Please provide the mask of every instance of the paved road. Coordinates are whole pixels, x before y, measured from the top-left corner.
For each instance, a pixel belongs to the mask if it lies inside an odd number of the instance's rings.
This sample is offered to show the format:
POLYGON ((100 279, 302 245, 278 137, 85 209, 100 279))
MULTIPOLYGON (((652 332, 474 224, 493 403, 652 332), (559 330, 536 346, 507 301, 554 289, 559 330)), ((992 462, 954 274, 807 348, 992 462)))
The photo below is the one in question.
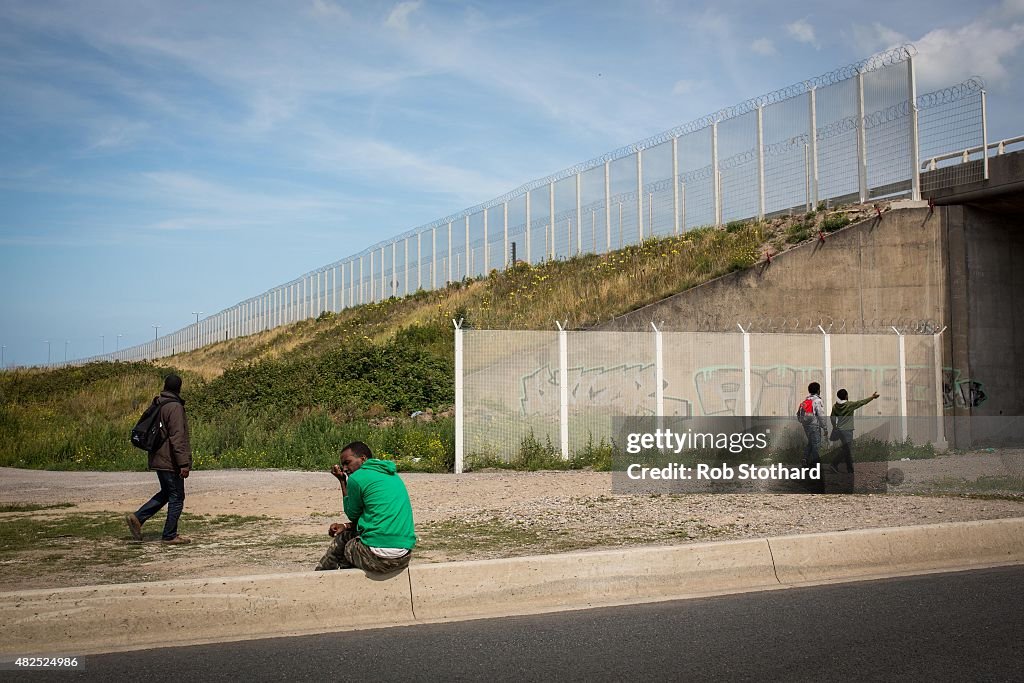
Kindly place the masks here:
MULTIPOLYGON (((145 651, 84 657, 86 671, 75 680, 191 680, 214 681, 257 680, 482 680, 493 681, 572 680, 744 680, 761 681, 1024 680, 1024 570, 1023 566, 796 589, 525 617, 517 617, 145 651)), ((43 677, 68 681, 66 673, 46 672, 43 677)))

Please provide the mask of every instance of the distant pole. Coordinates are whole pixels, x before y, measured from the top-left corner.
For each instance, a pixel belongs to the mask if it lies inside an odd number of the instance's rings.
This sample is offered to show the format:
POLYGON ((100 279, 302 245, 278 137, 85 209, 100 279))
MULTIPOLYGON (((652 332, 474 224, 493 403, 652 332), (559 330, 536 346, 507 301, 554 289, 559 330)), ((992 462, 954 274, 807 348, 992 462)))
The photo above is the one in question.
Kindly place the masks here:
POLYGON ((199 316, 204 312, 200 311, 198 312, 192 312, 192 314, 196 316, 196 323, 198 326, 199 320, 199 316))
POLYGON ((51 360, 51 345, 49 340, 44 340, 44 342, 47 346, 47 364, 50 364, 51 360))
POLYGON ((116 352, 119 352, 119 341, 120 339, 123 335, 119 333, 116 336, 116 352))
POLYGON ((6 368, 5 359, 5 353, 6 347, 4 344, 0 349, 0 368, 6 368))
POLYGON ((69 342, 68 340, 65 340, 64 345, 64 359, 65 365, 67 362, 67 354, 69 342))
POLYGON ((160 326, 159 324, 155 324, 151 326, 153 326, 154 330, 154 356, 158 349, 158 331, 160 326))
POLYGON ((101 334, 101 355, 105 354, 105 336, 101 334))

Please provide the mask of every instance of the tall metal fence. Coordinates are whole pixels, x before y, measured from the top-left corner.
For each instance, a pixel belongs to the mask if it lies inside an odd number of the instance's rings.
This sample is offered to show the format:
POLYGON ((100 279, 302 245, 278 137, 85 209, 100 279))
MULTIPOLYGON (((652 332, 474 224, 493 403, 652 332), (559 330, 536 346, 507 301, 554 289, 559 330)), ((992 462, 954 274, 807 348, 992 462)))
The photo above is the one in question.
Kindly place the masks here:
MULTIPOLYGON (((954 150, 977 148, 986 156, 984 88, 978 79, 920 96, 916 94, 913 48, 908 45, 747 101, 529 183, 492 200, 419 227, 278 286, 191 325, 147 343, 90 359, 136 360, 162 357, 351 307, 437 287, 507 267, 514 247, 518 259, 534 263, 586 253, 603 253, 656 236, 676 235, 694 227, 810 209, 822 202, 836 204, 907 195, 919 198, 923 182, 930 189, 966 180, 951 170, 964 160, 943 157, 954 150), (922 159, 944 159, 926 166, 922 174, 922 159)), ((970 173, 985 172, 973 163, 970 173)))
POLYGON ((946 447, 943 412, 945 399, 940 334, 831 334, 822 327, 817 334, 780 334, 741 332, 660 332, 652 325, 651 332, 455 330, 456 400, 456 472, 462 472, 467 457, 513 458, 527 438, 551 445, 567 458, 585 448, 612 440, 614 416, 655 416, 676 417, 731 416, 792 417, 811 382, 819 382, 827 406, 841 387, 855 400, 877 391, 881 397, 858 413, 858 429, 866 432, 881 426, 897 440, 946 447))

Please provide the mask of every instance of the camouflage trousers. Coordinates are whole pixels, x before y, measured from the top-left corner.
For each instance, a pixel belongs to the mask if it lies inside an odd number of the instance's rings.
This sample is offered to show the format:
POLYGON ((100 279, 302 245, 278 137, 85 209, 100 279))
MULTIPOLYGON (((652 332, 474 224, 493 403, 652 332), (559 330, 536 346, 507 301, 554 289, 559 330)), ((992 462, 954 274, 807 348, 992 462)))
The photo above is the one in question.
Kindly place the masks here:
POLYGON ((409 563, 411 556, 411 551, 402 557, 398 558, 382 558, 377 556, 357 536, 356 532, 353 528, 336 535, 315 569, 319 571, 352 568, 356 568, 375 573, 387 573, 404 569, 409 563))

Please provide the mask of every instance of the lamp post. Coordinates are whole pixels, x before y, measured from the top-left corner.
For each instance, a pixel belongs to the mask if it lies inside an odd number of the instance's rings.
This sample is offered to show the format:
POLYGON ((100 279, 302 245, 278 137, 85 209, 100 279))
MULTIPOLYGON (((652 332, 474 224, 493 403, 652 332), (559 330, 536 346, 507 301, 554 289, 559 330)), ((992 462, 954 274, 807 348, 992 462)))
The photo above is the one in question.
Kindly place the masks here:
POLYGON ((192 312, 192 314, 196 316, 196 324, 198 325, 199 320, 199 316, 203 314, 202 310, 198 312, 192 312))
POLYGON ((120 339, 123 335, 119 332, 116 336, 116 351, 120 352, 119 351, 119 341, 120 339))
POLYGON ((51 361, 51 354, 50 352, 51 348, 50 341, 48 340, 44 340, 44 342, 47 346, 47 363, 48 365, 51 361))
POLYGON ((5 355, 6 345, 2 345, 0 348, 0 369, 4 369, 6 367, 5 360, 5 355))
POLYGON ((105 355, 105 335, 101 335, 101 355, 105 355))
POLYGON ((154 357, 156 353, 158 346, 158 332, 160 325, 158 324, 153 324, 154 332, 154 357))
POLYGON ((69 342, 68 340, 65 340, 64 347, 64 359, 65 365, 67 362, 67 353, 69 342))

